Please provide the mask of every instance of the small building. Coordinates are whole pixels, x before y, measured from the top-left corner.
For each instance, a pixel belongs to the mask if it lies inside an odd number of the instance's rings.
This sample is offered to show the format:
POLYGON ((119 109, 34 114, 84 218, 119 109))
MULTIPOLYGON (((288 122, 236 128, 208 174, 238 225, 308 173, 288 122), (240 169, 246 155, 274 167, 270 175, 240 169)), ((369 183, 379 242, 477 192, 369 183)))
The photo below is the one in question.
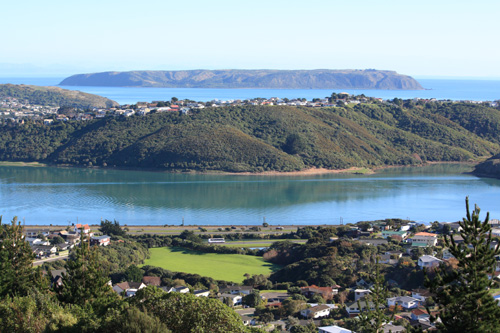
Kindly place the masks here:
POLYGON ((338 289, 337 288, 329 287, 319 287, 315 285, 310 285, 312 286, 305 287, 301 287, 301 294, 307 297, 311 297, 315 294, 319 294, 326 300, 330 300, 332 299, 334 294, 338 293, 338 289))
POLYGON ((329 306, 322 304, 324 305, 319 305, 304 309, 300 311, 301 315, 306 318, 310 318, 315 319, 328 316, 330 313, 331 309, 329 306))
POLYGON ((199 297, 208 297, 210 294, 210 290, 196 290, 193 292, 194 296, 199 297))
POLYGON ((358 300, 363 298, 367 295, 371 293, 372 292, 368 289, 357 289, 353 292, 355 292, 355 301, 359 301, 358 300))
MULTIPOLYGON (((375 310, 375 306, 373 302, 359 301, 354 301, 355 302, 346 303, 345 308, 349 315, 352 316, 359 314, 362 311, 366 311, 368 310, 373 311, 375 310)), ((384 307, 385 309, 385 305, 381 304, 379 304, 379 308, 383 309, 384 307)))
POLYGON ((91 237, 90 241, 92 245, 105 246, 109 245, 110 243, 110 236, 104 235, 100 236, 95 236, 91 237))
POLYGON ((412 297, 417 299, 419 300, 421 304, 425 303, 426 299, 430 297, 435 296, 427 289, 418 288, 412 290, 412 297))
POLYGON ((140 282, 120 282, 122 283, 118 283, 113 286, 113 290, 119 294, 119 295, 123 295, 125 297, 130 297, 135 296, 136 292, 141 289, 145 288, 146 286, 144 283, 140 282))
POLYGON ((422 255, 418 260, 418 266, 421 268, 430 268, 439 266, 443 261, 442 260, 430 255, 422 255))
POLYGON ((158 287, 161 285, 161 279, 160 277, 152 276, 145 276, 142 278, 142 282, 147 286, 150 285, 158 287))
POLYGON ((334 325, 332 326, 328 326, 318 327, 318 333, 352 333, 353 331, 340 327, 338 326, 334 325))
POLYGON ((235 295, 237 295, 241 294, 248 295, 252 292, 254 288, 250 286, 227 286, 219 289, 219 292, 222 293, 227 293, 235 295))
POLYGON ((225 293, 224 293, 219 296, 219 299, 224 303, 225 300, 229 300, 227 302, 231 304, 234 306, 241 305, 242 303, 242 297, 241 295, 237 295, 225 293))
POLYGON ((225 243, 225 239, 223 238, 209 238, 208 241, 209 244, 220 243, 225 243))
POLYGON ((395 236, 401 237, 401 239, 405 239, 407 237, 408 233, 407 231, 397 231, 386 230, 382 231, 382 237, 385 239, 395 236))
POLYGON ((396 297, 388 298, 387 300, 387 304, 389 307, 394 306, 400 306, 405 310, 417 308, 420 304, 420 300, 419 299, 407 296, 398 296, 396 297))
POLYGON ((435 246, 437 243, 437 234, 434 234, 426 232, 419 232, 414 235, 411 239, 412 243, 412 246, 422 246, 422 244, 425 244, 425 246, 435 246))

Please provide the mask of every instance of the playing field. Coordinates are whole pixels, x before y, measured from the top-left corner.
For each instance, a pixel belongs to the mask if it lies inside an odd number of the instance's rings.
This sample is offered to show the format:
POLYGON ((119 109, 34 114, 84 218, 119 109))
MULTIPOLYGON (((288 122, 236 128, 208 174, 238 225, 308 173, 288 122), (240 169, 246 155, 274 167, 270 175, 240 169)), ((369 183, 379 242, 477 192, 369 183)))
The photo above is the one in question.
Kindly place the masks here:
POLYGON ((164 268, 171 271, 180 272, 193 273, 214 278, 215 279, 235 282, 240 283, 245 279, 244 274, 262 274, 267 275, 280 268, 279 266, 266 262, 260 257, 246 255, 203 253, 181 248, 150 248, 151 258, 145 261, 145 265, 150 265, 164 268))

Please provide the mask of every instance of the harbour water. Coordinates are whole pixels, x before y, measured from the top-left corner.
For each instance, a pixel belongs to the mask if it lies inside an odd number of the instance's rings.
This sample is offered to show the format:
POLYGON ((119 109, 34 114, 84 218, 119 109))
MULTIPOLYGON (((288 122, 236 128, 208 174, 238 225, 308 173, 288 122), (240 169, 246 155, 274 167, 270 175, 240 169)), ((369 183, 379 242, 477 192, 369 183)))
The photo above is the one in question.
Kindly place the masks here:
MULTIPOLYGON (((448 100, 494 101, 500 99, 500 80, 467 80, 435 79, 419 79, 420 84, 427 90, 370 90, 360 89, 352 90, 340 89, 336 90, 328 89, 213 89, 191 88, 145 88, 121 87, 60 86, 61 88, 81 91, 106 97, 116 101, 121 104, 134 104, 139 101, 148 102, 169 100, 173 97, 198 101, 248 99, 260 97, 265 98, 275 97, 282 98, 305 98, 309 100, 316 98, 322 98, 330 96, 332 92, 345 92, 356 95, 363 94, 367 96, 387 99, 400 98, 404 99, 421 98, 428 99, 432 98, 448 100)), ((25 84, 48 86, 46 85, 58 85, 63 78, 14 78, 0 77, 0 83, 25 84)))
POLYGON ((465 196, 482 208, 483 218, 488 210, 493 218, 500 218, 500 180, 478 177, 465 173, 471 170, 470 166, 445 164, 422 167, 386 169, 371 175, 333 174, 309 176, 256 176, 185 174, 174 174, 151 172, 42 167, 22 167, 0 166, 0 214, 6 222, 16 215, 27 224, 60 225, 79 222, 98 224, 101 219, 117 220, 123 225, 180 225, 184 218, 185 225, 260 225, 264 220, 272 225, 285 224, 306 225, 335 224, 389 218, 407 218, 424 223, 436 221, 456 221, 465 216, 465 196))

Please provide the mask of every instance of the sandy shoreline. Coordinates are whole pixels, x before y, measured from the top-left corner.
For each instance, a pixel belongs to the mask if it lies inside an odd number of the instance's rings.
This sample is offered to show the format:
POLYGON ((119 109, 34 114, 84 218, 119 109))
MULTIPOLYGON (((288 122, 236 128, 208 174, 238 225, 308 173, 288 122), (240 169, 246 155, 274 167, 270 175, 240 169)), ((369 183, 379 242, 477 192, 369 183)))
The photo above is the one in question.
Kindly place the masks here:
POLYGON ((222 175, 256 176, 304 176, 330 174, 373 174, 380 170, 393 168, 412 167, 422 167, 439 164, 460 164, 475 165, 480 162, 463 162, 447 161, 427 162, 417 165, 393 165, 379 166, 371 168, 363 167, 352 167, 344 169, 309 168, 304 170, 284 172, 280 171, 246 172, 229 172, 212 170, 210 171, 197 171, 193 170, 179 171, 170 171, 158 169, 132 168, 108 167, 87 167, 68 165, 51 165, 35 162, 12 162, 0 161, 0 166, 44 167, 67 168, 106 170, 133 171, 154 172, 177 174, 222 175))

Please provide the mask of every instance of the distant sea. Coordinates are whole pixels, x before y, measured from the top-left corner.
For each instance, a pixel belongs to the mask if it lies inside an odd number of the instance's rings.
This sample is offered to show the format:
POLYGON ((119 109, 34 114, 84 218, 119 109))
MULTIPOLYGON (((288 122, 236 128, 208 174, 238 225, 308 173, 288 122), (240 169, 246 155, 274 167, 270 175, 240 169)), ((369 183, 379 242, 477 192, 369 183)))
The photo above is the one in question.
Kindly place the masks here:
MULTIPOLYGON (((198 101, 248 99, 260 97, 265 98, 275 97, 282 98, 304 98, 308 100, 330 96, 332 92, 345 92, 356 95, 363 94, 367 96, 385 99, 401 98, 406 99, 419 98, 449 100, 491 101, 500 99, 500 80, 436 79, 417 79, 426 90, 396 90, 336 89, 216 89, 194 88, 142 88, 118 87, 60 86, 65 89, 77 90, 106 97, 122 104, 134 104, 139 101, 148 102, 169 100, 173 97, 198 101)), ((52 86, 58 85, 64 78, 60 77, 42 78, 0 77, 0 83, 25 84, 29 85, 52 86)))

